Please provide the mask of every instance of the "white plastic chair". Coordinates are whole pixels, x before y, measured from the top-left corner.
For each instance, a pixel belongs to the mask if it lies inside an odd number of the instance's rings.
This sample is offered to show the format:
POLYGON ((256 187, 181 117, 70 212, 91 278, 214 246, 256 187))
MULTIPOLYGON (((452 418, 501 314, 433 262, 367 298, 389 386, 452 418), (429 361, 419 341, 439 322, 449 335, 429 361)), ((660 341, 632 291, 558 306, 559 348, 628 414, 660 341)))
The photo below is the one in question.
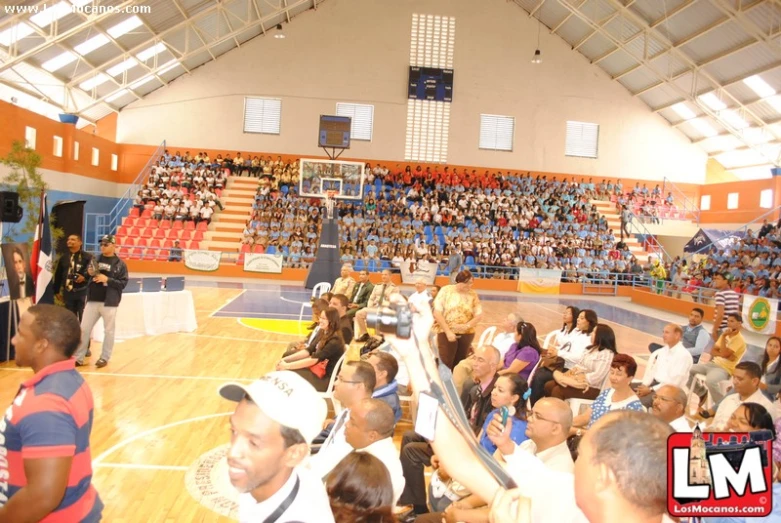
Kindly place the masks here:
POLYGON ((485 329, 482 333, 479 339, 478 343, 477 348, 483 347, 485 345, 490 345, 492 342, 497 329, 497 326, 492 326, 485 329))
MULTIPOLYGON (((319 298, 324 294, 330 291, 331 287, 331 284, 327 282, 320 282, 313 287, 311 298, 312 296, 312 301, 319 298)), ((303 322, 304 312, 306 308, 312 309, 312 305, 311 301, 309 302, 303 302, 301 305, 300 313, 298 321, 299 321, 299 332, 303 334, 303 331, 301 323, 303 322)))
POLYGON ((346 359, 347 352, 346 349, 337 362, 331 375, 329 381, 326 391, 319 394, 327 401, 331 399, 334 409, 334 414, 337 415, 343 410, 339 401, 334 398, 333 392, 336 379, 341 367, 346 359))
POLYGON ((582 399, 570 398, 566 400, 572 410, 573 418, 581 414, 585 407, 589 406, 593 404, 594 400, 582 399))

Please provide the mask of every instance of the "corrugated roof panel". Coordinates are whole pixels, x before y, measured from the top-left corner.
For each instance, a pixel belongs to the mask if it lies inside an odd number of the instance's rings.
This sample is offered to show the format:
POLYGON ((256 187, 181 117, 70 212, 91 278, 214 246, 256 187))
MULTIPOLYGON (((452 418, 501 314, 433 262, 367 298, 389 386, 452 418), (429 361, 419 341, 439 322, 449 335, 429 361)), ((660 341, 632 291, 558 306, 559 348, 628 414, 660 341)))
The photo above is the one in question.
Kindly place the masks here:
POLYGON ((710 126, 717 134, 724 132, 724 128, 716 121, 711 118, 706 116, 706 117, 699 118, 694 120, 690 120, 679 125, 677 128, 695 140, 701 139, 710 137, 701 132, 703 131, 697 127, 695 121, 703 122, 710 126))
POLYGON ((624 50, 630 54, 638 59, 643 59, 645 52, 645 42, 646 38, 645 34, 640 34, 635 38, 628 42, 624 43, 624 50))
POLYGON ((752 46, 718 60, 711 64, 707 65, 704 69, 720 82, 725 83, 729 82, 758 70, 768 67, 778 61, 778 56, 772 51, 763 45, 761 46, 752 46))
POLYGON ((134 95, 125 89, 121 94, 118 91, 119 96, 106 102, 117 108, 121 108, 138 99, 134 95))
POLYGON ((580 6, 579 11, 587 16, 592 20, 597 22, 601 22, 612 14, 616 12, 616 8, 607 0, 587 0, 584 4, 580 6))
POLYGON ((612 77, 614 77, 638 65, 638 61, 630 55, 622 50, 613 53, 597 64, 612 77))
POLYGON ((204 64, 212 59, 208 51, 204 50, 191 55, 184 62, 185 66, 191 71, 204 64))
POLYGON ((755 40, 739 26, 737 22, 731 21, 716 29, 712 30, 684 45, 681 49, 683 51, 698 63, 702 63, 712 58, 755 40))
POLYGON ((569 10, 557 2, 546 2, 544 5, 544 9, 538 11, 534 16, 539 16, 544 25, 550 28, 557 26, 560 23, 570 14, 569 10))
POLYGON ((685 9, 673 17, 668 19, 656 27, 656 29, 674 43, 679 42, 701 31, 715 22, 726 17, 722 12, 708 2, 704 2, 700 1, 685 9))
POLYGON ((539 4, 539 0, 512 0, 521 7, 528 12, 530 12, 539 4))
POLYGON ((622 16, 619 15, 605 26, 604 30, 617 40, 622 42, 642 31, 636 24, 622 16))
MULTIPOLYGON (((774 89, 775 89, 776 93, 781 93, 781 61, 779 61, 777 66, 768 70, 758 73, 758 75, 774 89)), ((740 84, 745 85, 741 80, 740 84)))
POLYGON ((148 42, 150 46, 153 45, 152 39, 154 35, 149 30, 145 25, 141 25, 133 30, 120 36, 120 37, 116 39, 121 46, 129 50, 148 42))
POLYGON ((778 120, 781 116, 781 111, 776 110, 772 105, 765 101, 759 101, 747 107, 755 114, 765 122, 770 122, 778 120))
POLYGON ((94 51, 87 56, 87 60, 96 67, 99 67, 113 59, 123 54, 123 51, 112 43, 110 43, 94 51))
POLYGON ((29 36, 19 40, 16 43, 19 54, 25 53, 39 46, 45 42, 45 38, 36 34, 33 34, 29 36))
POLYGON ((215 57, 218 57, 223 54, 229 51, 235 47, 235 43, 233 39, 228 39, 210 48, 215 57))
POLYGON ((649 25, 658 20, 663 18, 666 14, 672 11, 688 0, 668 0, 664 1, 654 0, 638 0, 630 5, 629 9, 639 15, 647 21, 649 25))
POLYGON ((771 34, 777 32, 781 26, 781 6, 773 2, 759 2, 753 7, 743 13, 746 17, 766 34, 771 34))
POLYGON ((198 29, 202 35, 207 41, 218 39, 218 31, 220 26, 220 22, 225 23, 221 15, 215 12, 209 14, 194 22, 194 24, 198 29))
MULTIPOLYGON (((758 96, 751 88, 741 81, 732 84, 728 87, 724 88, 727 92, 736 98, 742 103, 744 103, 757 100, 758 96)), ((729 100, 725 100, 725 103, 732 104, 729 100)))
POLYGON ((226 6, 225 10, 230 22, 234 27, 252 20, 256 20, 257 16, 254 9, 252 8, 252 4, 246 0, 239 0, 226 6))
POLYGON ((576 45, 581 39, 592 32, 592 28, 575 16, 573 16, 558 29, 557 34, 572 46, 576 45))
POLYGON ((617 80, 628 89, 632 93, 639 91, 657 83, 660 79, 657 75, 644 66, 642 66, 617 80))
POLYGON ((237 36, 237 40, 242 44, 245 42, 262 34, 260 26, 256 24, 256 26, 245 31, 241 33, 237 36))
MULTIPOLYGON (((681 118, 673 108, 669 106, 664 109, 658 111, 658 114, 664 118, 672 124, 679 122, 681 118)), ((691 104, 686 104, 696 113, 701 110, 691 104)))
POLYGON ((681 100, 681 94, 664 84, 649 90, 639 95, 637 97, 651 107, 660 107, 675 103, 681 100))
MULTIPOLYGON (((187 39, 187 28, 183 27, 166 35, 164 39, 167 45, 180 53, 184 53, 188 44, 187 39)), ((189 46, 190 50, 201 46, 202 44, 193 33, 191 37, 195 38, 189 42, 189 46)))
MULTIPOLYGON (((187 12, 190 17, 194 16, 198 13, 214 6, 215 4, 214 0, 180 0, 180 3, 185 11, 187 12)), ((262 9, 263 2, 258 2, 258 6, 262 9)))
POLYGON ((144 20, 158 33, 170 28, 183 21, 184 17, 176 6, 176 2, 169 0, 144 0, 150 7, 150 12, 143 16, 144 20))
POLYGON ((582 46, 577 49, 590 60, 594 60, 609 51, 613 50, 616 46, 601 34, 597 33, 589 38, 582 46))
POLYGON ((652 66, 662 74, 671 77, 677 76, 689 69, 689 66, 676 56, 669 53, 664 53, 655 58, 650 62, 652 66))
POLYGON ((725 135, 723 136, 717 136, 709 138, 698 143, 698 145, 708 152, 708 153, 731 150, 740 147, 744 146, 744 143, 736 137, 732 135, 725 135))

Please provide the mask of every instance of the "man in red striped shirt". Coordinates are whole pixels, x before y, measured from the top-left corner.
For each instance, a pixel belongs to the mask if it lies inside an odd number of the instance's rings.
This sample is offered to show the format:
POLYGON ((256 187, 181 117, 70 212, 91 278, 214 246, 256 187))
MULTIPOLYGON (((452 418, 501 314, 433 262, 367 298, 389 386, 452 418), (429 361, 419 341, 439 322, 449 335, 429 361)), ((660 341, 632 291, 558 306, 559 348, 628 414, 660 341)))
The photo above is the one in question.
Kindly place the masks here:
POLYGON ((103 504, 91 483, 92 473, 89 440, 93 418, 93 397, 87 384, 76 370, 72 356, 80 342, 81 332, 79 321, 71 311, 51 305, 34 305, 22 316, 16 333, 11 341, 15 347, 17 367, 31 367, 35 374, 21 385, 16 397, 0 422, 0 523, 28 521, 47 523, 91 523, 100 521, 103 504))

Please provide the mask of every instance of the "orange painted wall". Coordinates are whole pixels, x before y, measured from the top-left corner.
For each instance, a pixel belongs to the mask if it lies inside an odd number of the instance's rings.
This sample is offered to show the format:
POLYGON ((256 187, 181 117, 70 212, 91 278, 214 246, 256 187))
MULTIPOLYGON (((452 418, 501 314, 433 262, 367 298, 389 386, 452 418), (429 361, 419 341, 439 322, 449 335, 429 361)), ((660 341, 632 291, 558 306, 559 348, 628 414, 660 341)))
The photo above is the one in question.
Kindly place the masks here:
POLYGON ((110 182, 118 182, 123 166, 121 146, 113 141, 76 129, 74 125, 60 123, 0 100, 0 155, 5 155, 11 150, 12 142, 16 140, 24 142, 26 126, 36 128, 36 144, 35 149, 42 157, 42 168, 65 173, 76 174, 110 182), (54 157, 54 136, 60 136, 63 140, 63 157, 54 157), (92 147, 99 148, 99 163, 97 167, 91 165, 92 147), (111 154, 118 154, 118 171, 111 171, 111 154), (78 142, 80 150, 78 161, 73 158, 74 142, 78 142))
MULTIPOLYGON (((701 187, 701 195, 711 195, 710 211, 701 211, 701 223, 747 223, 763 215, 772 209, 760 209, 760 195, 763 190, 772 189, 774 198, 772 208, 781 205, 781 179, 776 177, 769 179, 710 184, 701 187), (739 194, 738 201, 738 209, 732 210, 727 209, 728 194, 737 192, 739 194)), ((770 217, 771 221, 779 219, 777 213, 770 217)))

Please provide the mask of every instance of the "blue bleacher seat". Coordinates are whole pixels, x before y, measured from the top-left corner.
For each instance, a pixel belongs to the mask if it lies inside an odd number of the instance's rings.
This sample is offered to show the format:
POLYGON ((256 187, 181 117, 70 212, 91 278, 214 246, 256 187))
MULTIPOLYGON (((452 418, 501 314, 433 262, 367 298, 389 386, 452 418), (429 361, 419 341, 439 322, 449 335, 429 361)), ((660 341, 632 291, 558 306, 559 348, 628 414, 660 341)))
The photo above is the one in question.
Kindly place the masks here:
POLYGON ((266 250, 266 254, 276 254, 277 252, 277 250, 275 246, 273 245, 269 245, 266 250))
POLYGON ((355 260, 354 266, 354 270, 357 272, 363 271, 365 267, 363 259, 360 258, 355 260))

